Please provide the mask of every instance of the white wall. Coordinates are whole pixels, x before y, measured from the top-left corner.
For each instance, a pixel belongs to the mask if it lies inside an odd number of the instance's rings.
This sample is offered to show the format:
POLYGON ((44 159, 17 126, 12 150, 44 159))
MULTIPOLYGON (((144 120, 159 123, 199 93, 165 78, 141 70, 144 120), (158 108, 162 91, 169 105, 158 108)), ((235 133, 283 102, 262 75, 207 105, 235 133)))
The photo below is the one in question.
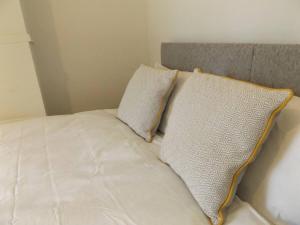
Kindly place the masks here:
POLYGON ((137 66, 148 61, 147 44, 146 11, 146 0, 75 0, 21 0, 27 23, 28 28, 33 40, 32 48, 35 58, 38 74, 40 78, 48 114, 59 114, 104 108, 110 108, 117 107, 127 83, 137 66))
POLYGON ((33 39, 32 48, 48 114, 61 114, 96 109, 117 107, 127 83, 136 68, 142 63, 151 64, 160 60, 160 44, 167 41, 180 42, 238 42, 261 43, 300 43, 300 0, 152 0, 42 0, 21 0, 27 23, 27 27, 33 39))
POLYGON ((28 42, 30 39, 25 28, 20 6, 18 0, 0 0, 0 110, 0 120, 5 120, 28 117, 40 116, 45 115, 45 112, 39 87, 28 42))
POLYGON ((160 60, 160 43, 169 41, 176 42, 224 42, 269 43, 300 43, 300 0, 201 0, 148 0, 148 33, 150 56, 150 60, 152 63, 160 60))
POLYGON ((24 23, 20 9, 19 2, 16 0, 0 0, 0 31, 1 35, 19 34, 23 34, 26 33, 24 23))

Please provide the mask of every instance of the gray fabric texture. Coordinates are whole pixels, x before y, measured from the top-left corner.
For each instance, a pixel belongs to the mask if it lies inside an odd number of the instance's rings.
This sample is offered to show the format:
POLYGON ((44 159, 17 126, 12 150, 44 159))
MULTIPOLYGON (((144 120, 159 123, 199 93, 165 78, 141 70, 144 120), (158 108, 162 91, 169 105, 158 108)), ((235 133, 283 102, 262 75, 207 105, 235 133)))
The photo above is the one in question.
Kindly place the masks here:
POLYGON ((271 87, 278 88, 289 88, 293 89, 296 95, 300 96, 300 45, 256 45, 255 48, 255 53, 253 59, 252 69, 251 76, 251 81, 260 84, 271 87))
POLYGON ((216 44, 194 43, 163 43, 161 50, 162 65, 172 69, 191 71, 195 68, 199 67, 203 72, 229 76, 237 79, 249 81, 255 83, 277 88, 292 88, 296 95, 300 96, 300 45, 288 45, 266 44, 216 44))

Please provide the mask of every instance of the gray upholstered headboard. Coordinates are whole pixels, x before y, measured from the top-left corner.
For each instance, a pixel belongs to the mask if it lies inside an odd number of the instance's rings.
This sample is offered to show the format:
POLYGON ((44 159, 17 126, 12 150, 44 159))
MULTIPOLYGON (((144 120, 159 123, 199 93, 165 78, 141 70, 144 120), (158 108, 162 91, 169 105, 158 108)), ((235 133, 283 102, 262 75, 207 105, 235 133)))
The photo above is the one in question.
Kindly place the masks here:
POLYGON ((289 88, 293 89, 296 95, 300 96, 300 45, 286 45, 264 44, 215 44, 193 43, 162 43, 161 52, 162 64, 170 68, 189 71, 193 71, 194 68, 201 68, 202 72, 212 73, 220 75, 227 75, 238 79, 245 80, 271 87, 282 88, 289 88))

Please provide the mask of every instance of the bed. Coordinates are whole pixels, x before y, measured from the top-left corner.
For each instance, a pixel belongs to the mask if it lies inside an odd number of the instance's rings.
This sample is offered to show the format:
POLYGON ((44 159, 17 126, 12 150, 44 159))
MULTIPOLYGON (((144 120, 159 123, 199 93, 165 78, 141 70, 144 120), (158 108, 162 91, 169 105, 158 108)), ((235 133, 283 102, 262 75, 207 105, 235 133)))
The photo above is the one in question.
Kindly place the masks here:
MULTIPOLYGON (((205 225, 210 223, 180 178, 165 164, 160 161, 158 156, 163 135, 157 135, 152 143, 147 143, 127 126, 116 118, 116 110, 98 110, 70 115, 47 117, 3 123, 0 128, 0 224, 7 225, 183 225, 205 225)), ((171 68, 191 71, 195 67, 201 67, 204 71, 220 74, 234 74, 237 78, 274 87, 292 87, 296 93, 300 95, 300 46, 294 45, 203 44, 164 43, 162 47, 162 64, 171 68)), ((228 209, 226 224, 231 225, 246 224, 271 224, 249 204, 236 197, 232 207, 228 209)))

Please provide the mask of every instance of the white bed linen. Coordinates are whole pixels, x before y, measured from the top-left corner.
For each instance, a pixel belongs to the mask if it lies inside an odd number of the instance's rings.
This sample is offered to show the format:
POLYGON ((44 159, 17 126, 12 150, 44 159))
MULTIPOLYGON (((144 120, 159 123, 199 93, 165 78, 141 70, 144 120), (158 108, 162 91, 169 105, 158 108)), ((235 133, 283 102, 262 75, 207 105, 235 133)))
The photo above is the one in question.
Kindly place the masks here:
MULTIPOLYGON (((161 137, 157 136, 153 144, 147 143, 116 118, 111 111, 103 111, 99 110, 71 115, 40 118, 12 123, 7 123, 0 125, 0 225, 7 225, 205 225, 210 223, 190 194, 184 184, 170 168, 158 160, 159 145, 161 137)), ((226 224, 232 225, 245 224, 243 225, 269 224, 261 217, 247 204, 236 199, 229 211, 226 224)))

